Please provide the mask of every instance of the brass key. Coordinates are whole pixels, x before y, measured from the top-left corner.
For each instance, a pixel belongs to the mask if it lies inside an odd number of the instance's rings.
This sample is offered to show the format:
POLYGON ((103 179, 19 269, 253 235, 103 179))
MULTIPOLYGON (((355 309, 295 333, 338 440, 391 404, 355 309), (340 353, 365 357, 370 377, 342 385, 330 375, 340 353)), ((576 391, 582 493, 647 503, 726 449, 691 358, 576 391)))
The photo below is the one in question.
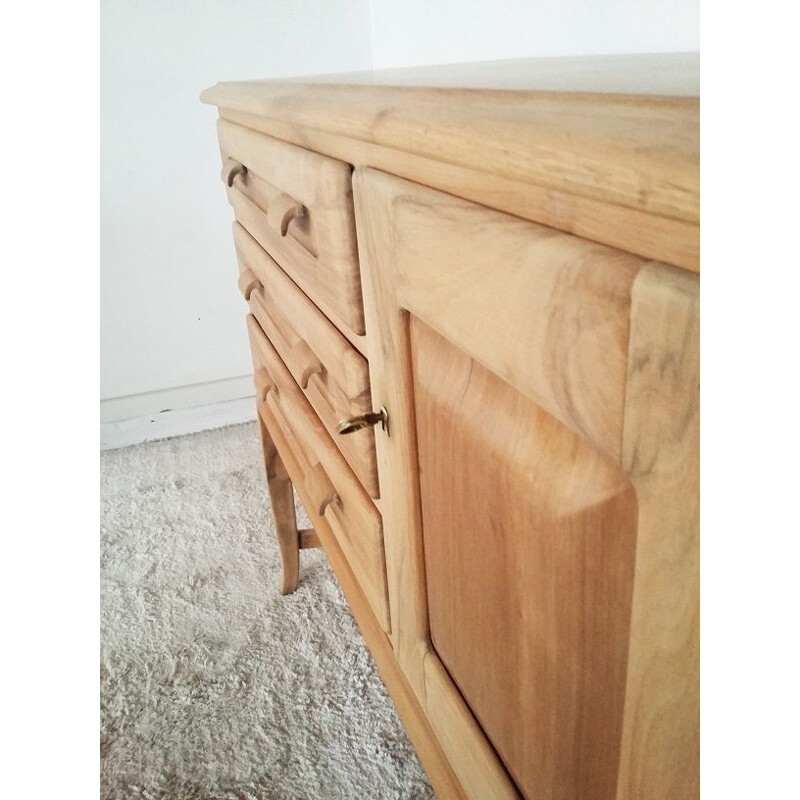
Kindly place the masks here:
POLYGON ((380 422, 383 430, 388 434, 388 410, 382 406, 379 412, 369 412, 362 415, 347 418, 339 422, 336 427, 337 434, 349 434, 367 427, 375 425, 380 422))

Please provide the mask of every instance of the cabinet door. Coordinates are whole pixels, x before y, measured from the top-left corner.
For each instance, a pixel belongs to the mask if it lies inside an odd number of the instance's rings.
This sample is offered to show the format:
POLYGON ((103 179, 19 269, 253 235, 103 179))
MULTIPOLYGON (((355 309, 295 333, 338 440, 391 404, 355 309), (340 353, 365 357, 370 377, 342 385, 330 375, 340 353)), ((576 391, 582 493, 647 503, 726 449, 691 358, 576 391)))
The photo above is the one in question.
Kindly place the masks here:
POLYGON ((469 797, 482 798, 522 796, 602 800, 615 797, 620 764, 637 538, 638 495, 622 457, 632 288, 643 263, 640 259, 368 169, 358 169, 354 181, 374 403, 389 409, 389 430, 376 434, 394 649, 469 797))

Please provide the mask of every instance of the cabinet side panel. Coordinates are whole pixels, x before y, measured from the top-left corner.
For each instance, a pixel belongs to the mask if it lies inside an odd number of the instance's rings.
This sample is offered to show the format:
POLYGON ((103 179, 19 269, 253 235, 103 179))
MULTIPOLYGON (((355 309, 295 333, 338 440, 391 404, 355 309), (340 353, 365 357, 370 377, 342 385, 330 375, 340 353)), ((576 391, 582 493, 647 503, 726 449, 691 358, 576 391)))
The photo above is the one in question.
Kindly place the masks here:
POLYGON ((641 270, 633 288, 623 449, 624 466, 636 488, 639 506, 639 523, 630 650, 618 795, 619 800, 646 798, 677 800, 699 797, 699 280, 697 276, 661 264, 650 264, 641 270))

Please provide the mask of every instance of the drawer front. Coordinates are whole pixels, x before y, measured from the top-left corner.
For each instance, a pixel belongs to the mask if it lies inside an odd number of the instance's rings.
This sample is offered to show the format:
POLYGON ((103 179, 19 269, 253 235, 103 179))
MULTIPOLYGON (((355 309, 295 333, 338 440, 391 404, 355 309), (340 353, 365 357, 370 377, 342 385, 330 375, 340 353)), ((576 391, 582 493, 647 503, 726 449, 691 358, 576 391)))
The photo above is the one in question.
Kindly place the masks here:
POLYGON ((228 197, 237 219, 301 288, 346 334, 360 336, 365 332, 355 230, 350 165, 220 120, 218 130, 223 166, 223 179, 228 185, 228 197))
POLYGON ((312 504, 314 512, 325 519, 352 568, 377 618, 386 632, 391 633, 381 517, 376 508, 332 441, 253 315, 248 315, 247 322, 253 358, 258 409, 269 431, 277 433, 290 449, 292 459, 303 473, 303 486, 298 488, 304 500, 312 504))
POLYGON ((255 317, 350 465, 371 496, 379 497, 374 432, 370 427, 344 436, 336 434, 336 425, 346 417, 368 413, 371 409, 368 363, 287 276, 240 224, 234 222, 234 239, 240 273, 240 288, 249 302, 251 312, 255 317))

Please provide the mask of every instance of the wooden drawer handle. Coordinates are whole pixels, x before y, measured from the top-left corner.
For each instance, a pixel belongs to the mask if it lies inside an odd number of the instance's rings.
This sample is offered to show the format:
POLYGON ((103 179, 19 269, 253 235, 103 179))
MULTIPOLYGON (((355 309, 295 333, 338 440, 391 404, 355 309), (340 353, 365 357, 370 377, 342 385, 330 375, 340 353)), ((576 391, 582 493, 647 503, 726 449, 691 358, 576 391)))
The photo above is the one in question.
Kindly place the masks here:
POLYGON ((274 385, 267 388, 264 399, 266 404, 269 408, 279 425, 282 433, 294 455, 294 457, 304 474, 308 474, 310 469, 308 465, 308 459, 295 434, 293 427, 289 424, 279 400, 280 394, 278 387, 274 385))
POLYGON ((252 293, 255 289, 261 288, 261 282, 252 269, 247 268, 239 275, 238 286, 240 291, 246 300, 249 301, 252 293))
POLYGON ((341 498, 337 495, 335 501, 326 505, 323 512, 323 516, 327 521, 336 539, 340 543, 349 539, 345 527, 340 518, 341 505, 341 498))
POLYGON ((282 193, 273 199, 269 204, 267 211, 267 220, 271 227, 280 231, 282 237, 286 237, 288 230, 288 226, 292 219, 302 216, 307 212, 304 206, 286 193, 282 193))
POLYGON ((308 344, 304 341, 300 339, 292 348, 288 354, 288 358, 290 369, 294 374, 299 374, 299 381, 300 385, 303 389, 307 388, 312 375, 317 374, 321 374, 325 372, 325 368, 308 344))
POLYGON ((271 389, 276 389, 275 383, 265 368, 261 368, 254 373, 254 383, 256 390, 256 396, 259 401, 265 401, 267 396, 271 389))
POLYGON ((305 477, 305 483, 308 493, 314 500, 317 513, 322 516, 325 515, 327 508, 333 504, 340 502, 339 496, 321 464, 317 462, 308 472, 305 477))
POLYGON ((230 189, 233 185, 235 177, 240 174, 244 177, 247 173, 247 168, 241 163, 232 158, 228 157, 225 161, 222 168, 222 179, 230 189))

